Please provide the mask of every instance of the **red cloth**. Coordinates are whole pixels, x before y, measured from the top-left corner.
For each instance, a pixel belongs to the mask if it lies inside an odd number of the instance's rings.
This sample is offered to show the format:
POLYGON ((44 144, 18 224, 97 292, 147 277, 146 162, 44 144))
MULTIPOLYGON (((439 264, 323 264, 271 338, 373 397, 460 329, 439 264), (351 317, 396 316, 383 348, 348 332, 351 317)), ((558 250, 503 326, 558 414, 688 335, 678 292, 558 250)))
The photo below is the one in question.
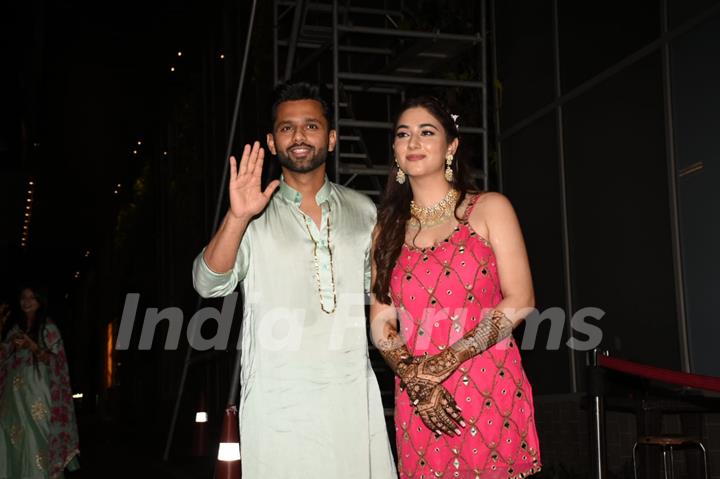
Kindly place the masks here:
POLYGON ((720 392, 720 378, 711 376, 693 374, 662 368, 647 365, 604 355, 598 355, 598 363, 600 366, 619 371, 628 374, 634 375, 664 382, 674 384, 712 391, 720 392))

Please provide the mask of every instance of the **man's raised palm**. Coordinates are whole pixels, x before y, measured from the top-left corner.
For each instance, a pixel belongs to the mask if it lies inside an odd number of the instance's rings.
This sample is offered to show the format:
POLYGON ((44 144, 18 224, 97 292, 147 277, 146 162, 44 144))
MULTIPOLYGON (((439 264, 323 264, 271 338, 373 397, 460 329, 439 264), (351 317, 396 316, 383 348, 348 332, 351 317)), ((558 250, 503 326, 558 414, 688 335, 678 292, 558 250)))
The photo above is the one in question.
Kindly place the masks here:
POLYGON ((279 181, 274 179, 263 192, 261 188, 261 182, 264 157, 264 150, 260 147, 260 143, 256 141, 252 147, 246 144, 238 167, 235 157, 230 157, 230 169, 229 194, 231 213, 234 217, 241 219, 249 219, 258 214, 266 207, 274 191, 279 185, 279 181))

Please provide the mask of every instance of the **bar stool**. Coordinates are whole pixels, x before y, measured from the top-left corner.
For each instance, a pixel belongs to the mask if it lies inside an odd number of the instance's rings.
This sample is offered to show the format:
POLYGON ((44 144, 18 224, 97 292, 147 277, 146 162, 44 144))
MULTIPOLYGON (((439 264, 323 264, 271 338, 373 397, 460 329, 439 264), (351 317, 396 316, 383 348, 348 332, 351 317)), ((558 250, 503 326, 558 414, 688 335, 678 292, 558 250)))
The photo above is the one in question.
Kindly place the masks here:
POLYGON ((673 434, 662 434, 664 435, 644 436, 639 436, 633 447, 633 466, 635 479, 638 477, 636 452, 639 445, 646 446, 658 446, 662 448, 664 473, 665 479, 674 479, 674 471, 673 448, 681 446, 694 446, 700 448, 703 456, 704 475, 705 479, 708 479, 708 470, 706 449, 701 441, 698 437, 677 435, 673 434), (670 466, 668 469, 668 455, 669 457, 670 466))

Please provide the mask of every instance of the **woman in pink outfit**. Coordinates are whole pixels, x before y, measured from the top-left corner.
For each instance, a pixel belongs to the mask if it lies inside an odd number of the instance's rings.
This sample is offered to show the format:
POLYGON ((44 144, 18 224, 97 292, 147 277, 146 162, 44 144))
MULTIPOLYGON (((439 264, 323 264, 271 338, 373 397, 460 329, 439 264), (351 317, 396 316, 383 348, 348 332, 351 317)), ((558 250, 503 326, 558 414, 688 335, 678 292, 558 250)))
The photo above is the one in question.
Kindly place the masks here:
POLYGON ((531 386, 524 372, 512 332, 534 305, 532 281, 522 234, 512 206, 502 194, 470 191, 470 175, 457 155, 459 144, 457 127, 451 114, 436 98, 420 97, 405 102, 395 123, 393 147, 395 162, 380 209, 374 238, 371 325, 373 340, 396 375, 396 399, 395 420, 400 478, 441 478, 494 479, 523 478, 540 471, 541 465, 531 386))

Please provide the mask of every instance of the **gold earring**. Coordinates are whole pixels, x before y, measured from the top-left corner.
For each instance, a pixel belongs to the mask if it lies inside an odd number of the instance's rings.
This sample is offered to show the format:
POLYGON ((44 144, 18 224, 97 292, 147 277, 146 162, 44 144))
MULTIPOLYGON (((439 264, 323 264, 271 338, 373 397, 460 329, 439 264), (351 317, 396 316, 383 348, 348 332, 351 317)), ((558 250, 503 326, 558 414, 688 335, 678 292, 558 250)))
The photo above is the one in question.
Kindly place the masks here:
POLYGON ((453 154, 448 154, 446 157, 446 168, 444 174, 445 178, 448 182, 452 182, 453 180, 453 175, 454 177, 453 171, 451 168, 452 163, 454 159, 454 158, 453 154))
POLYGON ((397 169, 396 178, 397 183, 402 184, 404 184, 406 180, 406 175, 404 171, 400 168, 398 162, 397 164, 397 160, 395 160, 396 165, 397 169))

